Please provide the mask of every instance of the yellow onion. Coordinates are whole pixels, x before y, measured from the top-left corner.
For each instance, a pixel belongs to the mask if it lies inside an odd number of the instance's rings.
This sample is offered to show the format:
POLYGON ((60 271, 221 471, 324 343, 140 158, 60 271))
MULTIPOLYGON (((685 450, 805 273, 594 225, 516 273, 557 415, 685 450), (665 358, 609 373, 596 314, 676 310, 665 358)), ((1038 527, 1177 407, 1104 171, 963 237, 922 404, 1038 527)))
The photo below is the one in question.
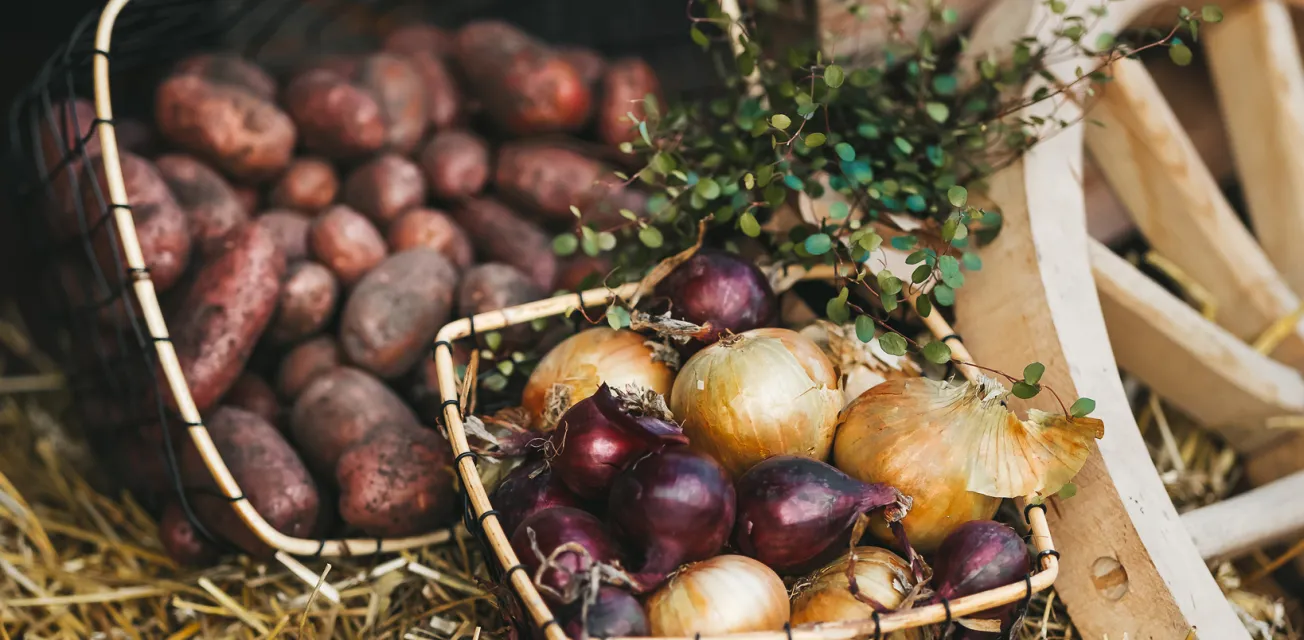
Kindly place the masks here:
MULTIPOLYGON (((859 620, 871 618, 876 608, 854 596, 850 589, 847 571, 852 555, 848 553, 809 576, 798 589, 792 600, 791 624, 795 626, 802 624, 859 620)), ((876 547, 864 546, 855 548, 855 563, 854 572, 859 593, 886 610, 894 610, 901 606, 914 586, 910 565, 891 551, 876 547)), ((887 636, 891 640, 917 640, 923 637, 918 629, 897 631, 887 636)))
POLYGON ((670 390, 674 374, 670 367, 660 359, 645 337, 633 331, 598 327, 586 330, 568 338, 552 349, 538 364, 528 380, 523 392, 522 403, 537 427, 549 430, 554 426, 548 418, 554 419, 575 403, 593 395, 603 382, 616 389, 632 385, 664 395, 670 390), (567 393, 559 394, 553 391, 554 385, 563 385, 567 393), (549 406, 550 398, 555 403, 563 400, 556 406, 549 406))
POLYGON ((815 343, 791 330, 765 327, 727 337, 695 354, 681 369, 671 393, 671 408, 693 447, 713 456, 736 478, 758 462, 777 455, 793 455, 825 460, 833 440, 838 411, 842 404, 836 369, 815 343))
POLYGON ((917 377, 921 375, 920 367, 907 357, 891 355, 882 349, 877 336, 867 343, 857 338, 855 326, 850 324, 840 326, 826 320, 819 319, 801 330, 801 334, 809 338, 822 348, 836 366, 840 374, 844 405, 853 401, 865 391, 889 379, 904 377, 917 377))
MULTIPOLYGON (((978 383, 953 384, 923 378, 891 379, 870 389, 842 410, 833 455, 836 467, 864 482, 880 482, 892 485, 913 499, 913 507, 902 522, 911 543, 920 551, 933 551, 952 530, 969 521, 991 519, 1004 497, 1053 495, 1081 469, 1091 449, 1092 440, 1103 436, 1103 422, 1092 418, 1072 418, 1030 409, 1028 421, 1021 421, 1002 404, 1009 392, 997 381, 983 377, 978 383)), ((880 540, 894 539, 881 519, 871 527, 880 540)))
POLYGON ((789 620, 790 606, 786 589, 780 577, 759 561, 739 555, 723 555, 688 565, 648 598, 645 606, 652 636, 692 637, 697 634, 710 635, 781 630, 789 620))

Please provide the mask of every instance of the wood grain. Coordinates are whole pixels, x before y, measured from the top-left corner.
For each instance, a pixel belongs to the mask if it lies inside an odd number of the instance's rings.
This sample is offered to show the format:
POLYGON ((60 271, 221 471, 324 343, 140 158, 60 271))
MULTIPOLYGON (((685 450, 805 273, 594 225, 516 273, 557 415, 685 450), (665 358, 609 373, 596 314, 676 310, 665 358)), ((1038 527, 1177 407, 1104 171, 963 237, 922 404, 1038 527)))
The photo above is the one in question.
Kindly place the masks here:
POLYGON ((1304 502, 1298 498, 1304 493, 1304 472, 1299 472, 1214 504, 1182 514, 1182 519, 1201 554, 1207 560, 1231 559, 1262 547, 1283 541, 1304 531, 1304 502))

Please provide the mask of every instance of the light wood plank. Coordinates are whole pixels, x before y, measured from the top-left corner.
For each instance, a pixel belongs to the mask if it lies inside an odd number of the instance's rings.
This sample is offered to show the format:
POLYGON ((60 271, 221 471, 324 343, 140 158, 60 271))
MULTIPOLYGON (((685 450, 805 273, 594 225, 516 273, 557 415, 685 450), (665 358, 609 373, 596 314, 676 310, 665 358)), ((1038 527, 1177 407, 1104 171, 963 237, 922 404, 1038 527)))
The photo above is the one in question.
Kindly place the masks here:
POLYGON ((1255 234, 1264 251, 1296 293, 1304 292, 1304 203, 1304 69, 1291 20, 1290 9, 1280 0, 1255 0, 1226 10, 1224 21, 1205 30, 1205 49, 1255 234))
POLYGON ((1304 531, 1304 500, 1299 499, 1304 493, 1304 472, 1299 472, 1247 492, 1183 514, 1182 519, 1201 554, 1207 560, 1230 559, 1271 544, 1284 541, 1304 531))

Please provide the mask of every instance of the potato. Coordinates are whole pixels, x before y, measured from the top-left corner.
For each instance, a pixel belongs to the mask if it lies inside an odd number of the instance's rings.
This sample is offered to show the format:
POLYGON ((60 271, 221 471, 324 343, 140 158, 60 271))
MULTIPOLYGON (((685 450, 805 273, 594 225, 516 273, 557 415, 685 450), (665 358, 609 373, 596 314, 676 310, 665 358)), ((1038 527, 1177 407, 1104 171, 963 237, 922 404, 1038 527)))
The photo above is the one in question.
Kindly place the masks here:
POLYGON ((570 223, 575 220, 570 206, 576 206, 584 213, 607 194, 609 187, 603 180, 611 173, 599 162, 559 144, 531 142, 514 142, 503 145, 500 149, 495 167, 495 185, 505 198, 541 215, 551 222, 570 223))
POLYGON ((451 55, 453 48, 453 36, 447 31, 437 26, 422 24, 415 24, 397 28, 385 37, 383 45, 384 50, 403 54, 423 53, 428 52, 440 57, 451 55))
POLYGON ((295 159, 279 179, 270 194, 270 202, 273 207, 293 209, 313 215, 333 203, 339 190, 339 181, 333 166, 322 159, 309 157, 295 159))
POLYGON ((406 537, 430 532, 454 523, 458 502, 454 486, 455 475, 449 443, 438 431, 407 426, 388 426, 374 431, 341 456, 335 475, 340 490, 339 512, 345 522, 362 530, 366 535, 381 537, 406 537))
POLYGON ((381 53, 368 56, 360 61, 355 81, 357 85, 371 92, 380 106, 386 125, 386 149, 402 154, 407 154, 414 150, 424 135, 428 121, 425 80, 414 65, 401 55, 381 53))
POLYGON ((369 271, 384 260, 387 252, 385 241, 376 228, 366 217, 346 205, 335 205, 313 221, 309 234, 309 246, 316 259, 333 271, 343 286, 350 287, 369 271))
POLYGON ((438 28, 425 25, 416 25, 398 29, 385 39, 384 50, 404 55, 423 77, 425 91, 425 100, 429 125, 437 131, 447 129, 456 125, 465 118, 462 90, 444 58, 451 54, 453 39, 448 33, 438 28))
POLYGON ((417 419, 408 406, 381 381, 365 371, 350 367, 339 367, 315 377, 299 395, 292 410, 291 431, 295 441, 310 467, 320 474, 332 474, 341 455, 381 425, 388 423, 418 427, 417 419))
POLYGON ((592 103, 590 91, 577 71, 571 64, 541 43, 512 26, 500 21, 474 21, 462 27, 456 37, 454 55, 473 91, 483 103, 488 114, 500 128, 515 135, 525 135, 578 130, 586 123, 592 103))
POLYGON ((544 291, 551 291, 557 267, 549 236, 538 226, 521 217, 497 200, 489 198, 477 198, 466 201, 453 210, 454 219, 470 236, 479 255, 485 260, 501 262, 513 266, 530 275, 531 279, 544 291))
POLYGON ((627 114, 631 113, 640 120, 646 119, 645 96, 654 95, 659 104, 663 104, 659 82, 653 69, 641 59, 626 58, 614 62, 607 67, 603 76, 603 94, 598 109, 596 129, 601 140, 612 146, 618 146, 624 142, 633 142, 639 135, 634 122, 630 121, 627 114))
POLYGON ((274 426, 278 425, 280 414, 280 404, 276 394, 265 380, 257 374, 246 371, 236 381, 222 399, 222 404, 245 410, 258 416, 274 426))
POLYGON ((420 167, 401 155, 390 153, 380 156, 359 167, 349 175, 344 187, 344 202, 373 221, 380 228, 386 227, 401 214, 424 203, 426 195, 426 184, 420 167))
POLYGON ((333 159, 357 158, 380 151, 388 141, 384 113, 378 100, 365 89, 351 84, 346 76, 331 70, 319 68, 307 71, 295 77, 286 88, 284 100, 287 111, 299 130, 303 144, 309 150, 333 159))
MULTIPOLYGON (((143 317, 137 299, 131 291, 118 285, 117 277, 109 276, 108 282, 102 283, 92 274, 90 263, 79 257, 69 257, 58 260, 56 267, 58 287, 51 295, 62 295, 72 307, 73 314, 93 313, 104 334, 99 343, 91 343, 117 348, 116 330, 129 331, 132 314, 139 318, 143 317)), ((93 360, 87 366, 99 366, 93 360)), ((121 281, 125 283, 130 281, 124 277, 121 281)))
MULTIPOLYGON (((499 263, 486 263, 468 269, 458 287, 457 300, 457 311, 460 316, 469 316, 514 306, 542 298, 546 294, 529 277, 514 267, 499 263)), ((533 332, 529 323, 504 328, 498 332, 502 338, 502 349, 509 351, 526 344, 533 332)))
POLYGON ((457 271, 447 259, 433 249, 419 248, 392 255, 360 280, 349 295, 342 312, 340 342, 342 350, 350 361, 382 378, 394 378, 408 372, 418 360, 428 355, 428 347, 441 327, 448 321, 453 305, 453 297, 457 284, 457 271))
MULTIPOLYGON (((286 265, 283 253, 266 227, 256 224, 245 224, 229 235, 220 251, 198 271, 195 281, 180 307, 180 314, 169 323, 176 352, 196 406, 201 412, 214 406, 240 375, 255 345, 273 315, 286 265)), ((175 410, 175 399, 168 393, 167 402, 175 410)))
MULTIPOLYGON (((310 537, 318 518, 319 496, 316 484, 302 460, 276 428, 258 415, 231 406, 220 406, 207 417, 206 425, 216 447, 250 505, 277 531, 293 537, 310 537)), ((194 447, 188 447, 183 454, 183 472, 189 499, 201 523, 211 532, 229 541, 252 556, 270 558, 274 551, 260 540, 254 532, 246 526, 226 499, 212 494, 216 485, 194 447)))
POLYGON ((169 503, 164 509, 158 523, 158 539, 169 557, 181 566, 196 567, 208 566, 216 562, 221 554, 217 546, 201 534, 191 523, 179 501, 169 503))
POLYGON ((287 261, 301 260, 307 258, 309 253, 309 240, 312 221, 308 216, 295 211, 274 209, 264 213, 256 219, 257 224, 267 228, 272 234, 274 240, 283 253, 287 261))
POLYGON ((592 90, 597 89, 598 82, 602 80, 606 67, 606 61, 594 50, 578 46, 563 46, 557 48, 558 55, 568 62, 575 68, 581 79, 592 90))
POLYGON ((482 191, 489 178, 490 168, 489 148, 483 139, 468 131, 454 130, 435 134, 421 153, 421 163, 434 195, 443 200, 453 201, 476 195, 482 191))
POLYGON ((471 243, 464 231, 444 212, 431 209, 418 208, 410 210, 401 216, 390 225, 387 232, 387 238, 391 252, 396 253, 422 247, 436 250, 461 270, 471 265, 473 259, 471 243))
MULTIPOLYGON (((166 291, 180 280, 189 263, 192 243, 190 222, 162 176, 152 163, 136 155, 123 152, 120 156, 120 163, 138 243, 156 290, 166 291)), ((83 206, 88 215, 97 214, 87 221, 93 225, 110 213, 108 206, 108 185, 102 158, 96 158, 87 169, 88 174, 82 181, 83 206)), ((94 233, 93 242, 99 266, 110 274, 127 269, 126 257, 114 221, 109 220, 94 233)))
POLYGON ((582 254, 577 254, 568 258, 561 260, 555 286, 555 290, 574 291, 581 291, 602 286, 606 278, 614 269, 610 258, 601 255, 595 257, 582 254))
MULTIPOLYGON (((442 398, 438 383, 438 371, 433 357, 422 358, 413 370, 409 379, 405 381, 405 387, 413 407, 424 424, 436 424, 443 420, 442 398)), ((468 340, 453 341, 451 350, 454 367, 464 367, 469 363, 471 355, 478 347, 468 340)))
POLYGON ((138 119, 127 117, 115 118, 114 129, 118 146, 120 151, 128 151, 142 156, 149 157, 155 154, 158 146, 157 136, 152 126, 138 119))
MULTIPOLYGON (((55 103, 52 107, 55 121, 43 118, 39 128, 41 160, 50 185, 51 205, 50 225, 56 239, 68 239, 81 234, 77 206, 81 193, 85 160, 99 157, 101 150, 98 136, 94 132, 93 121, 96 116, 94 105, 89 100, 79 99, 73 101, 55 103), (84 155, 77 148, 84 143, 84 155), (74 156, 67 162, 63 162, 68 155, 74 156)), ((82 212, 89 219, 98 219, 103 213, 97 209, 82 212)))
POLYGON ((318 375, 328 372, 341 364, 341 354, 336 340, 331 336, 322 335, 304 342, 296 346, 287 353, 280 364, 277 377, 277 388, 282 398, 293 401, 318 375))
POLYGON ((282 287, 277 312, 268 329, 268 337, 279 343, 290 343, 310 336, 321 330, 333 316, 339 297, 339 286, 332 271, 319 263, 308 261, 298 261, 289 266, 282 287))
POLYGON ((221 245, 223 238, 238 226, 249 219, 249 214, 228 182, 217 173, 192 156, 180 154, 169 154, 156 159, 155 164, 179 204, 188 213, 191 235, 201 254, 208 255, 221 245))
POLYGON ((274 79, 258 65, 237 55, 228 53, 210 53, 194 55, 180 61, 174 68, 174 74, 196 74, 214 83, 234 86, 242 89, 269 102, 276 100, 277 85, 274 79))
POLYGON ((245 185, 232 185, 237 198, 240 201, 246 212, 253 213, 261 210, 261 195, 257 188, 245 185))
POLYGON ((215 83, 193 73, 170 77, 158 86, 155 98, 156 123, 161 134, 171 142, 209 162, 225 173, 241 181, 260 182, 280 174, 291 160, 297 137, 295 123, 272 102, 237 86, 215 83))

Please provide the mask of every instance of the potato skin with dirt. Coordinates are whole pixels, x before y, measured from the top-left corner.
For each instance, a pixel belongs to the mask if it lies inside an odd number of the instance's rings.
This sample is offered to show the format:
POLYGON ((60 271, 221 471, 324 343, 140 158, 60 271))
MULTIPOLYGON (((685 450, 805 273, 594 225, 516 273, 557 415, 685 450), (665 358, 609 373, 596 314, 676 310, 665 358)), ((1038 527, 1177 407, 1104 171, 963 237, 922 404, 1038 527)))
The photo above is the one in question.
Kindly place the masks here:
POLYGON ((427 191, 426 182, 420 167, 401 155, 390 153, 379 156, 355 169, 349 176, 345 184, 344 201, 348 206, 365 215, 379 228, 385 228, 405 211, 422 205, 425 200, 427 191))
POLYGON ((331 164, 319 158, 305 157, 293 160, 286 171, 278 180, 270 195, 270 204, 274 207, 293 209, 307 214, 314 214, 327 207, 334 202, 339 190, 339 181, 334 168, 331 164))
POLYGON ((277 396, 268 383, 260 376, 254 373, 246 371, 236 381, 222 399, 222 404, 245 410, 258 416, 275 426, 278 422, 280 414, 280 404, 277 396))
MULTIPOLYGON (((214 257, 200 269, 192 286, 179 307, 180 313, 169 324, 178 358, 195 403, 201 412, 215 405, 240 375, 253 349, 273 315, 286 267, 284 256, 268 229, 256 224, 245 224, 230 234, 214 257)), ((175 399, 166 393, 168 404, 175 410, 175 399)))
POLYGON ((499 201, 491 198, 474 198, 463 203, 452 211, 455 220, 471 237, 477 252, 482 260, 500 262, 513 266, 528 274, 537 286, 550 292, 557 269, 556 257, 551 248, 551 240, 543 230, 532 222, 523 218, 499 201))
POLYGON ((158 521, 158 533, 159 541, 170 558, 182 566, 201 567, 210 565, 217 561, 220 555, 218 548, 201 534, 191 523, 179 501, 168 503, 158 521))
POLYGON ((276 343, 291 343, 317 333, 327 324, 334 314, 339 298, 339 286, 333 273, 323 265, 310 261, 299 261, 289 265, 282 288, 277 311, 268 330, 268 337, 276 343))
POLYGON ((444 212, 432 209, 419 208, 410 210, 392 223, 387 230, 387 238, 391 252, 396 253, 422 247, 434 249, 443 255, 461 270, 472 265, 473 252, 470 240, 460 226, 444 212))
POLYGON ((396 54, 378 53, 366 57, 360 60, 354 83, 370 92, 380 107, 385 121, 386 149, 402 154, 407 154, 414 150, 423 137, 427 126, 426 89, 425 80, 412 63, 404 57, 396 54))
POLYGON ((360 280, 349 295, 342 312, 340 344, 348 360, 382 378, 395 378, 409 371, 427 352, 426 348, 451 315, 458 270, 445 258, 433 249, 419 248, 392 255, 360 280))
POLYGON ((394 426, 374 431, 342 456, 334 474, 340 488, 339 512, 345 522, 360 529, 368 536, 401 537, 426 533, 453 523, 456 513, 456 495, 453 488, 452 457, 447 439, 431 429, 394 426))
POLYGON ((444 201, 455 201, 476 195, 483 190, 490 176, 491 169, 489 147, 482 138, 466 130, 454 130, 435 134, 421 153, 421 164, 433 194, 444 201))
POLYGON ((598 110, 596 128, 600 139, 611 146, 617 146, 624 142, 633 142, 638 136, 635 123, 625 114, 632 113, 641 120, 646 119, 645 97, 650 94, 658 100, 658 104, 664 104, 661 94, 660 84, 653 69, 644 61, 632 58, 625 58, 614 62, 608 66, 603 75, 603 93, 598 110))
POLYGON ((296 124, 273 103, 238 86, 215 83, 195 74, 182 74, 167 79, 157 88, 155 105, 156 123, 163 136, 171 142, 209 162, 225 173, 241 181, 257 182, 269 179, 281 173, 291 160, 297 137, 296 124))
POLYGON ((311 254, 320 262, 332 270, 343 286, 350 287, 364 275, 383 261, 387 253, 386 242, 374 225, 366 217, 347 206, 337 204, 313 221, 309 236, 311 254))
POLYGON ((277 390, 282 398, 292 401, 318 376, 337 368, 342 363, 342 355, 334 336, 322 335, 298 344, 286 354, 280 364, 277 376, 277 390))
POLYGON ((483 103, 487 112, 499 127, 511 134, 526 135, 577 130, 585 124, 593 102, 589 89, 578 72, 569 62, 541 43, 507 23, 487 20, 468 23, 460 29, 456 37, 454 55, 474 93, 483 103))
POLYGON ((270 231, 274 240, 285 256, 287 261, 301 260, 309 256, 309 240, 312 224, 312 220, 307 216, 296 211, 273 209, 262 214, 256 219, 256 223, 270 231))
POLYGON ((220 246, 223 238, 240 225, 249 219, 249 215, 232 187, 223 177, 193 156, 178 154, 168 154, 155 159, 155 165, 180 205, 188 214, 192 237, 201 255, 207 255, 220 246))
MULTIPOLYGON (((92 123, 96 115, 93 103, 82 98, 73 101, 55 103, 51 109, 56 119, 42 118, 39 131, 42 158, 45 173, 51 184, 52 198, 49 222, 57 240, 75 237, 81 232, 77 211, 77 203, 82 197, 78 189, 84 189, 80 181, 84 180, 85 158, 93 159, 100 155, 101 149, 98 135, 91 135, 94 130, 92 123), (85 138, 84 156, 75 150, 85 138), (77 155, 64 165, 64 157, 72 154, 77 155), (75 185, 74 178, 80 180, 75 185)), ((88 221, 103 214, 97 210, 84 210, 88 221)))
POLYGON ((585 47, 575 46, 563 46, 557 48, 558 55, 571 64, 576 70, 585 85, 591 88, 597 88, 597 84, 601 81, 607 67, 607 63, 598 52, 585 47))
POLYGON ((406 404, 378 378, 360 369, 349 367, 338 367, 315 377, 299 395, 292 412, 291 433, 304 459, 313 470, 322 474, 332 474, 341 455, 364 438, 368 433, 384 424, 396 424, 419 428, 416 416, 406 404))
POLYGON ((299 130, 303 145, 310 151, 334 159, 358 158, 382 150, 388 140, 384 113, 377 99, 366 90, 349 82, 348 78, 330 69, 316 68, 307 71, 294 78, 286 88, 284 100, 287 111, 299 130))
MULTIPOLYGON (((310 537, 318 518, 319 493, 315 482, 300 457, 274 426, 255 414, 231 406, 221 406, 209 414, 205 423, 214 443, 251 506, 277 531, 295 537, 310 537)), ((228 540, 252 556, 263 558, 271 557, 274 550, 267 546, 240 519, 227 500, 196 489, 215 489, 216 485, 194 447, 188 447, 183 454, 183 474, 189 499, 202 523, 212 532, 228 540)))
POLYGON ((576 206, 586 215, 593 215, 592 208, 612 190, 611 179, 615 177, 599 162, 561 145, 526 141, 505 144, 500 148, 495 166, 495 186, 505 199, 542 216, 545 220, 556 223, 573 223, 574 215, 569 207, 576 206))
POLYGON ((195 74, 217 84, 225 84, 241 88, 267 101, 276 100, 277 86, 276 81, 258 65, 237 55, 228 53, 204 53, 188 57, 178 62, 174 69, 176 74, 195 74))
MULTIPOLYGON (((514 306, 542 298, 545 294, 528 276, 516 268, 502 263, 487 263, 474 266, 466 271, 458 288, 457 311, 460 316, 469 316, 514 306)), ((505 350, 522 346, 533 332, 531 326, 527 323, 504 328, 499 331, 505 350)))

